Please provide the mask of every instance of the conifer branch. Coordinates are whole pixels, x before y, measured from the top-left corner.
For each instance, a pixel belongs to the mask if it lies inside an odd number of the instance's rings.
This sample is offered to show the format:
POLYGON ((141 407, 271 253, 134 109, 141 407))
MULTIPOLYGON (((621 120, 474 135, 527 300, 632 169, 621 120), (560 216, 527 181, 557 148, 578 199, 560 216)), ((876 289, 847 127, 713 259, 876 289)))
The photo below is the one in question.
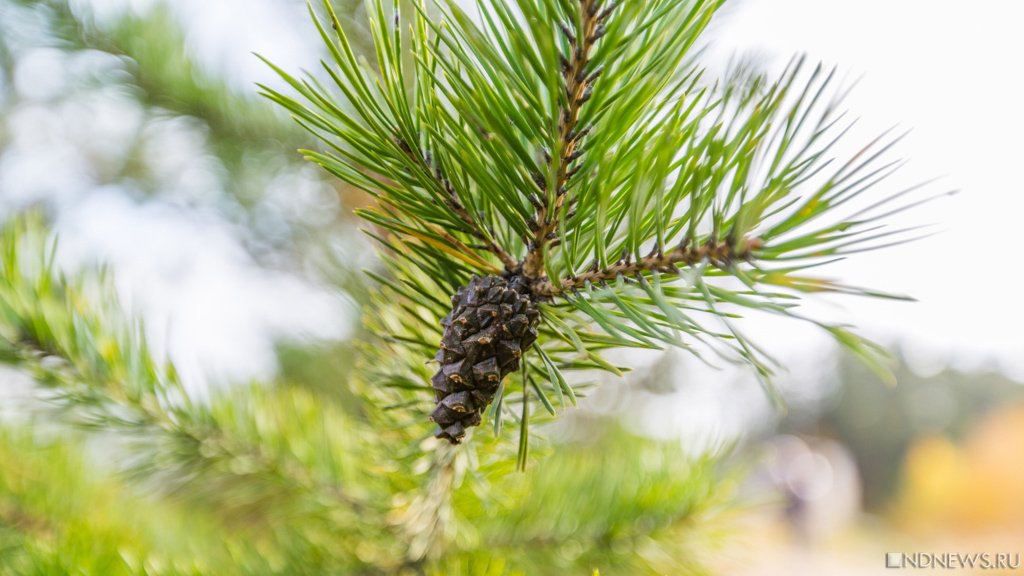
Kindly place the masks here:
POLYGON ((595 284, 612 280, 621 276, 629 278, 645 272, 679 273, 678 265, 692 266, 705 262, 719 268, 726 269, 735 261, 749 259, 755 251, 762 247, 761 239, 754 238, 743 239, 738 245, 727 240, 717 240, 712 238, 699 245, 686 240, 676 248, 668 252, 657 250, 647 256, 636 261, 631 261, 628 254, 614 264, 599 270, 595 261, 591 270, 573 277, 561 279, 558 284, 546 279, 537 282, 531 287, 534 294, 539 297, 550 298, 563 293, 583 288, 588 284, 595 284))
MULTIPOLYGON (((120 306, 105 275, 64 274, 53 265, 53 246, 39 217, 31 212, 0 229, 0 243, 7 251, 0 264, 0 361, 27 371, 50 392, 49 405, 57 408, 69 423, 87 430, 115 431, 138 440, 127 471, 141 480, 161 479, 175 491, 189 483, 188 497, 197 501, 212 495, 189 482, 201 476, 204 487, 212 489, 239 484, 252 491, 258 480, 267 498, 290 500, 300 507, 319 502, 327 510, 364 513, 369 505, 345 490, 316 476, 288 453, 274 451, 232 432, 218 420, 214 408, 195 404, 181 383, 173 365, 154 358, 138 323, 133 322, 120 306)), ((218 503, 225 512, 235 512, 229 503, 218 503)))
POLYGON ((507 270, 515 270, 519 265, 518 261, 494 241, 490 235, 484 233, 482 229, 471 216, 466 208, 461 204, 448 184, 448 190, 450 194, 448 202, 449 208, 465 223, 470 227, 472 235, 482 243, 478 245, 497 256, 507 270))
MULTIPOLYGON (((313 501, 330 502, 334 510, 345 508, 360 514, 369 510, 367 505, 338 486, 324 484, 311 476, 302 465, 270 453, 258 446, 233 437, 211 422, 193 422, 195 416, 186 410, 165 408, 157 395, 134 394, 118 381, 99 381, 96 374, 85 373, 74 358, 56 344, 44 342, 34 334, 25 331, 17 341, 5 341, 4 345, 20 366, 29 370, 39 380, 58 392, 58 406, 66 412, 88 411, 87 417, 76 414, 69 420, 86 428, 122 429, 126 432, 147 438, 156 445, 161 439, 174 441, 176 465, 185 478, 191 478, 196 471, 203 470, 207 481, 222 486, 237 480, 252 489, 252 480, 261 475, 283 492, 293 496, 308 495, 313 501), (230 470, 235 462, 246 462, 246 474, 218 475, 217 469, 230 470), (182 446, 192 446, 195 450, 181 450, 182 446)), ((149 476, 148 464, 144 459, 137 461, 133 470, 138 475, 149 476)), ((150 470, 155 474, 167 475, 166 460, 161 460, 161 465, 150 470)), ((116 374, 117 368, 109 365, 105 370, 116 374)), ((195 491, 193 495, 202 499, 203 491, 195 491)))
MULTIPOLYGON (((467 227, 470 234, 482 243, 477 246, 492 253, 500 260, 507 270, 516 269, 519 265, 518 261, 494 241, 491 235, 485 233, 483 228, 473 217, 459 199, 457 194, 449 179, 443 174, 439 166, 429 158, 429 152, 425 154, 418 149, 413 149, 407 142, 396 136, 396 141, 399 147, 408 157, 428 171, 434 178, 437 184, 445 193, 444 203, 467 227)), ((456 246, 462 248, 467 248, 459 241, 456 246)), ((452 238, 446 232, 445 236, 452 238)))
MULTIPOLYGON (((711 80, 692 52, 722 2, 718 0, 622 2, 611 0, 480 0, 481 18, 474 18, 456 2, 443 2, 437 21, 420 5, 411 37, 415 67, 412 87, 390 12, 377 0, 372 18, 379 69, 367 73, 340 32, 338 45, 313 17, 332 55, 329 71, 343 99, 313 79, 301 80, 275 68, 299 98, 264 90, 332 148, 308 157, 335 175, 394 207, 394 211, 361 210, 359 215, 394 234, 397 240, 381 238, 390 276, 374 276, 388 288, 388 296, 374 306, 382 313, 375 331, 394 345, 388 358, 407 355, 416 362, 380 372, 376 380, 399 384, 413 403, 429 379, 435 402, 434 422, 455 441, 485 416, 494 418, 497 430, 507 411, 501 381, 522 363, 531 372, 529 401, 555 415, 554 403, 575 397, 562 372, 590 368, 623 373, 601 355, 606 348, 680 346, 703 358, 704 351, 751 366, 770 392, 771 360, 729 324, 734 307, 795 317, 788 299, 821 292, 893 296, 803 274, 803 270, 843 255, 884 246, 901 230, 878 232, 883 220, 903 209, 911 187, 859 211, 852 201, 892 174, 884 158, 897 139, 883 135, 847 162, 837 159, 835 144, 846 132, 839 93, 832 97, 834 73, 796 58, 777 79, 733 69, 722 80, 711 80), (667 285, 684 267, 695 273, 692 286, 667 285), (497 255, 507 273, 480 258, 484 251, 497 255), (704 276, 741 281, 743 290, 704 276), (421 363, 433 354, 439 366, 421 363), (412 236, 423 243, 397 244, 412 236), (756 258, 757 266, 735 265, 756 258)), ((872 365, 882 367, 878 348, 838 326, 815 322, 872 365)))
MULTIPOLYGON (((559 123, 559 137, 560 151, 557 161, 553 202, 550 194, 545 194, 542 202, 537 207, 531 228, 534 234, 522 269, 527 278, 538 278, 544 274, 544 256, 545 246, 553 237, 558 225, 559 213, 565 202, 568 181, 578 170, 571 166, 582 157, 583 149, 580 143, 590 129, 578 130, 580 111, 592 94, 592 83, 600 76, 602 69, 588 70, 592 50, 596 42, 604 33, 604 23, 616 7, 617 2, 602 9, 602 0, 579 0, 583 22, 582 34, 578 34, 566 25, 559 26, 569 42, 571 55, 562 62, 567 104, 560 112, 559 123)), ((542 192, 546 192, 546 178, 539 174, 534 178, 542 192)))

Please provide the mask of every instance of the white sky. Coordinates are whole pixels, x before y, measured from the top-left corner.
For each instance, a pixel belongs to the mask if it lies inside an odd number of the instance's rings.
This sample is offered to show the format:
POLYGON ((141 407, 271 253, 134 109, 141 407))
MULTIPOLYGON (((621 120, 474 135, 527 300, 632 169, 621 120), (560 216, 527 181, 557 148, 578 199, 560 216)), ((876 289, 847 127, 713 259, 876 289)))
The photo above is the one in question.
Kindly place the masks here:
POLYGON ((1024 33, 1024 2, 987 0, 970 2, 911 0, 741 0, 719 24, 715 54, 751 50, 766 55, 775 66, 784 64, 792 54, 803 52, 860 80, 847 102, 862 124, 877 131, 896 124, 913 130, 898 153, 911 161, 904 175, 913 180, 943 177, 933 188, 937 192, 959 188, 960 193, 900 217, 900 224, 936 223, 939 235, 913 244, 857 256, 829 271, 849 281, 913 295, 921 302, 908 304, 861 300, 844 302, 857 324, 882 337, 897 337, 915 350, 943 358, 960 358, 969 363, 995 358, 1018 377, 1024 377, 1024 300, 1021 296, 1022 274, 1017 246, 1024 217, 1024 189, 1019 168, 1024 157, 1024 33))

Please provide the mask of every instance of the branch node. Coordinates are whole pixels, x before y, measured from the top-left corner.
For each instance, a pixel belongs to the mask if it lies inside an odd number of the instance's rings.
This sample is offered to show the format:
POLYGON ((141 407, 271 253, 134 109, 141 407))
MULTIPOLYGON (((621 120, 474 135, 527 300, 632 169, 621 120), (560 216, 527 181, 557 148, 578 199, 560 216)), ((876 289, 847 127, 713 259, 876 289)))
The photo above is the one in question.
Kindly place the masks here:
POLYGON ((568 42, 572 45, 575 46, 577 42, 576 33, 569 24, 563 21, 559 21, 557 25, 561 32, 565 37, 568 42))
POLYGON ((600 66, 583 77, 579 80, 588 85, 592 83, 603 74, 605 68, 604 66, 600 66))
POLYGON ((621 3, 621 0, 615 0, 605 9, 599 14, 598 14, 596 19, 600 22, 606 21, 609 17, 621 3))
POLYGON ((758 238, 744 238, 734 245, 712 237, 698 244, 688 237, 681 241, 678 247, 666 253, 660 243, 648 255, 633 262, 633 257, 629 250, 624 250, 620 259, 610 266, 600 269, 598 259, 594 259, 586 271, 578 275, 574 273, 555 282, 546 280, 535 285, 535 292, 538 296, 550 298, 592 284, 600 284, 619 277, 628 278, 654 272, 678 275, 683 274, 677 264, 694 266, 703 261, 719 269, 728 270, 739 260, 749 261, 752 257, 752 251, 763 248, 763 242, 758 238))

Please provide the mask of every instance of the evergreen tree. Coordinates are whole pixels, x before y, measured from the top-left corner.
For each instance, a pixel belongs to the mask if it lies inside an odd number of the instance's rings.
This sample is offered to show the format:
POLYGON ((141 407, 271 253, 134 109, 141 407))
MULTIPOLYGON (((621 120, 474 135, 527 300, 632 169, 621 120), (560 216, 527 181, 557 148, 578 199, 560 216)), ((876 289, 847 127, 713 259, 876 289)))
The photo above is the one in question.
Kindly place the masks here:
MULTIPOLYGON (((529 422, 549 419, 581 397, 596 370, 623 375, 610 350, 678 346, 704 359, 750 364, 771 395, 772 361, 739 331, 746 313, 763 311, 815 322, 880 373, 886 371, 883 351, 841 327, 802 315, 797 305, 806 293, 833 292, 887 296, 816 277, 807 269, 896 240, 903 231, 881 230, 885 218, 909 205, 907 190, 865 202, 857 199, 897 168, 884 158, 895 139, 880 137, 848 161, 832 159, 845 128, 830 72, 795 61, 779 79, 740 71, 712 80, 698 62, 702 34, 721 1, 484 0, 475 14, 453 2, 400 4, 369 1, 370 48, 357 48, 350 29, 327 3, 310 11, 328 52, 322 73, 299 78, 279 70, 294 92, 262 89, 326 145, 305 155, 377 202, 358 212, 383 248, 360 347, 297 350, 280 381, 237 386, 202 403, 189 395, 173 366, 150 353, 141 323, 122 309, 103 270, 61 271, 54 264, 55 243, 43 217, 31 212, 12 219, 0 233, 0 360, 32 378, 44 402, 32 404, 29 421, 0 427, 0 573, 185 574, 536 574, 601 570, 634 574, 701 573, 700 551, 732 484, 714 456, 682 456, 677 446, 636 436, 629 423, 601 419, 580 424, 583 437, 545 444, 529 422), (507 421, 518 427, 518 443, 501 430, 507 421), (495 431, 468 436, 479 422, 495 431)), ((156 88, 146 96, 209 120, 226 165, 243 172, 251 126, 195 85, 181 99, 156 88)), ((266 139, 294 142, 303 138, 268 121, 266 139)), ((68 34, 87 46, 101 38, 88 27, 70 26, 68 34)), ((107 48, 143 53, 127 31, 107 48)), ((163 87, 160 69, 140 61, 139 74, 163 87)), ((48 0, 46 8, 74 25, 74 12, 48 0)))

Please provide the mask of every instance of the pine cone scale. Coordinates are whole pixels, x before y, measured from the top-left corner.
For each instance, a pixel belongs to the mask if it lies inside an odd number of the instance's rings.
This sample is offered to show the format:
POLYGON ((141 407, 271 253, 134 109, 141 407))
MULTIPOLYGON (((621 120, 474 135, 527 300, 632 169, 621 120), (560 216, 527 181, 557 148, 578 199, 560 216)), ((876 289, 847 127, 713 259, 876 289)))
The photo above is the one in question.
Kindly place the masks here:
POLYGON ((483 410, 492 402, 502 380, 510 373, 519 369, 523 350, 528 349, 536 339, 539 312, 525 281, 521 277, 475 276, 452 297, 452 311, 440 321, 444 331, 435 359, 441 366, 431 380, 437 403, 429 418, 440 426, 436 436, 457 444, 465 435, 466 429, 480 424, 483 410))

